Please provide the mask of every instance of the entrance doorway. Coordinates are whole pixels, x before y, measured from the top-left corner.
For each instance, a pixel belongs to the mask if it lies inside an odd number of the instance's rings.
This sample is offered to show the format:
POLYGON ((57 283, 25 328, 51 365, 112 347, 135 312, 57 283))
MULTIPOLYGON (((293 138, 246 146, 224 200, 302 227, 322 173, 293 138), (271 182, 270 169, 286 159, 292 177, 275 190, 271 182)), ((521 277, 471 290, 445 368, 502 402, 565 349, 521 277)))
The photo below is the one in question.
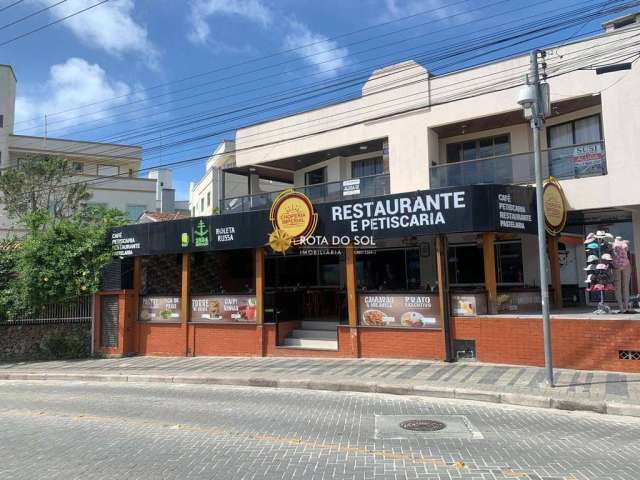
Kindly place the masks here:
POLYGON ((339 252, 324 254, 326 252, 313 251, 314 255, 306 255, 299 252, 293 253, 268 255, 265 260, 265 321, 276 323, 278 333, 278 344, 283 347, 337 350, 337 325, 347 321, 346 293, 344 283, 344 256, 339 252))

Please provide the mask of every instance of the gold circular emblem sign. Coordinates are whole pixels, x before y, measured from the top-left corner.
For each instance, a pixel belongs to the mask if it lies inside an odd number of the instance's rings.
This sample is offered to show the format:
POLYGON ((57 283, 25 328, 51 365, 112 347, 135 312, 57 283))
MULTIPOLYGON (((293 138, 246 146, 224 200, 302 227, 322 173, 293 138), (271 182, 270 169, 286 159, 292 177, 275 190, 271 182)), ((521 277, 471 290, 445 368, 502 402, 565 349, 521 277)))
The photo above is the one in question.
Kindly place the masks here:
POLYGON ((567 207, 566 198, 559 182, 555 178, 550 177, 543 187, 543 201, 545 221, 545 228, 550 235, 557 235, 564 229, 567 217, 567 207))
POLYGON ((272 205, 270 213, 270 220, 275 231, 269 237, 269 243, 275 251, 283 252, 287 250, 291 244, 298 244, 301 237, 309 236, 314 232, 317 225, 317 215, 311 202, 304 194, 291 190, 287 190, 278 195, 272 205))

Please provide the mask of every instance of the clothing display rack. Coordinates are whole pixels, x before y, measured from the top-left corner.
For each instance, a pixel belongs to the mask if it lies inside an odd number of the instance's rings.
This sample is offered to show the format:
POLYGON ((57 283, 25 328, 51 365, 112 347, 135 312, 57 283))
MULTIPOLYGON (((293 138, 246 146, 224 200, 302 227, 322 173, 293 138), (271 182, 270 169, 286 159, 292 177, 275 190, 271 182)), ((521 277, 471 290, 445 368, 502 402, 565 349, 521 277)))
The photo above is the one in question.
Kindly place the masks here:
POLYGON ((613 284, 612 257, 612 249, 613 235, 603 231, 596 231, 598 232, 588 234, 584 243, 587 255, 587 265, 584 270, 588 273, 585 281, 587 284, 587 292, 599 292, 600 299, 597 310, 592 313, 597 314, 607 314, 611 313, 611 308, 605 302, 605 293, 608 291, 616 291, 613 284))

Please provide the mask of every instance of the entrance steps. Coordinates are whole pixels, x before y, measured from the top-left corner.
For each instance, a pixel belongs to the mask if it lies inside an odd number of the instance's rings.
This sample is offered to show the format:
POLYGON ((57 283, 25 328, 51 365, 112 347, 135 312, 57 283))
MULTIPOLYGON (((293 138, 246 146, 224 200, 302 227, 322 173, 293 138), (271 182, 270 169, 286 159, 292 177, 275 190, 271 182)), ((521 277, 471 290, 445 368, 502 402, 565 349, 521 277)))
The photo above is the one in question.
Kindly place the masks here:
POLYGON ((337 332, 337 322, 311 321, 302 321, 301 328, 293 331, 288 337, 284 339, 284 347, 289 348, 338 351, 337 332))

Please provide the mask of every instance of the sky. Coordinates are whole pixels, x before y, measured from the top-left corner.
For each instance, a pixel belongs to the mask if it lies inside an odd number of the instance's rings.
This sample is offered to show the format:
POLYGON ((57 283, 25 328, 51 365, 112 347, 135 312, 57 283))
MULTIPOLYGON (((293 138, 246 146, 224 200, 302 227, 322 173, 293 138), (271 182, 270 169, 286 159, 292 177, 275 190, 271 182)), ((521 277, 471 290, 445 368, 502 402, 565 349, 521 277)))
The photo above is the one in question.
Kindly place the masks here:
MULTIPOLYGON (((16 134, 43 135, 46 113, 48 136, 143 145, 144 168, 209 155, 222 139, 233 139, 237 127, 357 96, 370 70, 414 57, 435 75, 542 46, 595 33, 601 19, 569 26, 542 38, 528 38, 448 58, 442 51, 508 28, 522 31, 523 25, 583 6, 598 5, 600 0, 334 0, 112 0, 45 29, 0 46, 0 64, 12 64, 18 80, 16 134)), ((21 0, 0 0, 0 44, 95 4, 100 0, 21 0), (23 20, 27 15, 52 7, 23 20)), ((188 199, 188 184, 204 175, 204 161, 195 161, 173 168, 177 199, 188 199)))

